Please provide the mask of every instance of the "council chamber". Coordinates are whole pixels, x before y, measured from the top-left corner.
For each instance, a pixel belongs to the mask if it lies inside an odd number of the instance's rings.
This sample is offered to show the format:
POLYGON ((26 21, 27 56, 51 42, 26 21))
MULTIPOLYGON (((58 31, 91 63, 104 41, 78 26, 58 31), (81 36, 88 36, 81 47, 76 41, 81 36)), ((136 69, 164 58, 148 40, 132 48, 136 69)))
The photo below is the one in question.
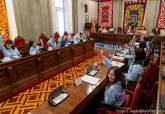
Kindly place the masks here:
POLYGON ((165 4, 165 0, 0 0, 0 114, 165 114, 165 83, 165 4))

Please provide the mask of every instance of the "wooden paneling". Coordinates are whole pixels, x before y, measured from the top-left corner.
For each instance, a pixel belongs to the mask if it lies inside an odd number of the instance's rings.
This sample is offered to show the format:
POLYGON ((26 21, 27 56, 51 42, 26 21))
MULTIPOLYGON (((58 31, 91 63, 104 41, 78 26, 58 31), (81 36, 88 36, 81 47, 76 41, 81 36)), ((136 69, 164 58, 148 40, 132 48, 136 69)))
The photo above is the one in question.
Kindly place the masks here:
POLYGON ((70 49, 63 49, 58 52, 59 62, 59 64, 60 68, 69 66, 69 64, 72 64, 73 60, 73 53, 72 48, 68 48, 70 49))
MULTIPOLYGON (((133 34, 115 34, 105 33, 107 34, 101 33, 94 33, 96 34, 91 34, 91 37, 95 39, 96 42, 101 42, 111 44, 117 45, 121 45, 129 43, 132 38, 133 38, 133 34)), ((150 35, 148 36, 154 39, 154 48, 159 49, 160 49, 160 45, 162 41, 165 41, 165 36, 155 35, 150 35)), ((140 37, 138 36, 136 36, 136 40, 139 41, 140 41, 140 37)))
POLYGON ((32 56, 25 57, 15 60, 9 62, 3 63, 0 64, 0 101, 2 101, 6 94, 15 94, 13 93, 18 92, 24 88, 36 83, 41 80, 46 79, 58 72, 64 70, 70 66, 75 65, 73 64, 74 62, 73 61, 77 60, 76 62, 83 60, 85 56, 92 55, 94 52, 94 41, 92 40, 86 42, 58 49, 46 52, 43 52, 39 54, 32 56))
POLYGON ((74 46, 72 47, 73 53, 73 64, 75 64, 83 60, 84 54, 84 50, 83 43, 78 44, 80 45, 74 46))
POLYGON ((165 52, 164 48, 165 49, 164 45, 165 47, 165 42, 163 42, 159 45, 161 45, 161 51, 160 60, 159 71, 158 84, 157 97, 156 112, 156 114, 165 114, 162 112, 164 112, 161 108, 161 97, 164 97, 165 95, 165 88, 164 90, 165 84, 165 80, 163 79, 162 78, 162 72, 164 72, 165 70, 165 65, 161 63, 162 60, 163 62, 165 57, 164 50, 165 52))
POLYGON ((91 56, 91 52, 95 51, 94 50, 93 46, 94 48, 94 44, 90 42, 86 42, 85 44, 84 42, 84 53, 85 57, 91 56))
POLYGON ((100 78, 100 80, 96 85, 92 85, 88 83, 84 82, 81 85, 77 86, 72 86, 66 89, 69 95, 69 97, 61 103, 56 106, 53 106, 49 105, 47 101, 40 106, 33 110, 34 111, 28 112, 31 114, 80 114, 83 110, 95 97, 101 90, 103 90, 107 83, 106 72, 107 74, 108 68, 102 66, 98 73, 95 77, 100 78))
POLYGON ((11 91, 10 82, 9 74, 7 68, 3 67, 1 68, 0 69, 0 95, 4 95, 11 91))

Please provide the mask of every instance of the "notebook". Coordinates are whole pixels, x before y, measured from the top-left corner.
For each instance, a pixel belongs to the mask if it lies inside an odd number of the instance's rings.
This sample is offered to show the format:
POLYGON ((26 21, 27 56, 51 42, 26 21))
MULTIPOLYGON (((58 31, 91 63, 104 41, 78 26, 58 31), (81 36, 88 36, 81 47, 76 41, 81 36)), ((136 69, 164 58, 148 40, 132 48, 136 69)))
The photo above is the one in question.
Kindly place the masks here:
POLYGON ((80 78, 85 82, 89 83, 93 85, 96 85, 97 83, 100 79, 100 78, 93 77, 88 75, 84 75, 84 76, 80 78))
POLYGON ((88 74, 88 75, 93 76, 97 74, 98 72, 98 70, 91 70, 88 74))

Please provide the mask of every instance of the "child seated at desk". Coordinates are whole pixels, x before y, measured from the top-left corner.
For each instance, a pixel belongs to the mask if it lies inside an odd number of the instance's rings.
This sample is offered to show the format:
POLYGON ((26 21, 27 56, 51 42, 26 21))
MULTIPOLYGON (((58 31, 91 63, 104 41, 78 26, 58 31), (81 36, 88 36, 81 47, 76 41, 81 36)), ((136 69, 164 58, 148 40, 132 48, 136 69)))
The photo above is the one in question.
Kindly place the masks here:
POLYGON ((31 47, 30 48, 29 54, 32 55, 36 55, 34 54, 40 53, 40 49, 41 47, 36 44, 38 43, 34 42, 33 42, 31 47))
POLYGON ((60 36, 57 32, 52 36, 54 37, 51 37, 47 43, 49 48, 48 47, 48 51, 51 47, 51 49, 57 48, 58 44, 57 46, 58 42, 58 40, 60 36))
POLYGON ((60 47, 64 47, 68 45, 68 36, 69 36, 68 32, 65 31, 63 35, 63 36, 58 39, 58 46, 60 47))
POLYGON ((1 35, 0 38, 0 49, 3 53, 5 58, 6 57, 11 58, 11 59, 20 58, 21 57, 20 53, 16 47, 14 45, 12 40, 7 40, 4 45, 2 45, 2 41, 3 35, 1 35))
POLYGON ((104 95, 104 102, 107 104, 115 106, 121 106, 123 105, 125 100, 124 95, 124 87, 122 81, 122 73, 120 69, 121 68, 115 67, 111 67, 107 73, 108 82, 108 86, 107 84, 104 95))
POLYGON ((133 82, 137 82, 140 76, 143 76, 144 70, 143 63, 144 65, 145 54, 144 49, 140 48, 137 48, 135 51, 135 60, 131 66, 130 64, 127 74, 125 74, 125 79, 128 81, 133 82))

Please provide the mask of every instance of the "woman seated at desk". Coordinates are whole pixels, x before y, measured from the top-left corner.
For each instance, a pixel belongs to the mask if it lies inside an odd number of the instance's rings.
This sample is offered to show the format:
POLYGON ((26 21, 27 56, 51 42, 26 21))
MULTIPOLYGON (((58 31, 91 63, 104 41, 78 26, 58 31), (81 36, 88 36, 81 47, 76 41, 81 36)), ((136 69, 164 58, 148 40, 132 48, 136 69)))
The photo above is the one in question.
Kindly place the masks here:
POLYGON ((133 62, 135 58, 135 42, 136 38, 135 40, 135 34, 132 40, 131 40, 128 46, 129 47, 125 47, 128 48, 129 51, 126 53, 121 56, 125 58, 128 59, 128 65, 131 65, 133 62))
POLYGON ((32 55, 36 55, 34 54, 40 53, 40 49, 41 47, 37 45, 37 43, 36 42, 32 42, 32 46, 30 48, 29 54, 32 55))
POLYGON ((45 34, 41 34, 41 36, 39 38, 40 45, 42 48, 40 49, 44 51, 48 49, 47 38, 43 35, 45 34))
POLYGON ((58 40, 60 36, 57 32, 56 32, 53 37, 50 38, 47 44, 48 44, 48 48, 49 46, 48 50, 51 49, 57 48, 58 40))
POLYGON ((125 100, 124 93, 124 89, 122 81, 122 73, 120 69, 121 68, 115 67, 111 67, 108 72, 107 75, 109 83, 108 84, 106 87, 106 89, 104 95, 104 102, 107 104, 115 106, 121 106, 123 105, 125 100))
POLYGON ((58 39, 58 46, 61 47, 69 45, 68 44, 68 32, 65 31, 63 35, 63 36, 58 39))
POLYGON ((74 44, 77 44, 82 40, 80 36, 80 33, 77 33, 74 37, 73 42, 74 40, 74 44))
POLYGON ((6 57, 7 57, 11 59, 20 58, 21 56, 19 51, 18 50, 14 45, 12 40, 7 40, 4 45, 2 45, 2 41, 3 35, 1 35, 0 38, 0 49, 3 53, 5 58, 6 57))
POLYGON ((69 38, 68 36, 68 44, 72 45, 73 43, 74 45, 74 39, 75 35, 76 34, 72 33, 71 33, 69 38))
POLYGON ((136 48, 138 49, 135 49, 135 60, 131 66, 130 64, 128 71, 125 75, 125 79, 128 81, 133 82, 137 82, 140 76, 143 76, 144 70, 143 63, 144 65, 145 54, 144 49, 140 48, 136 48))

